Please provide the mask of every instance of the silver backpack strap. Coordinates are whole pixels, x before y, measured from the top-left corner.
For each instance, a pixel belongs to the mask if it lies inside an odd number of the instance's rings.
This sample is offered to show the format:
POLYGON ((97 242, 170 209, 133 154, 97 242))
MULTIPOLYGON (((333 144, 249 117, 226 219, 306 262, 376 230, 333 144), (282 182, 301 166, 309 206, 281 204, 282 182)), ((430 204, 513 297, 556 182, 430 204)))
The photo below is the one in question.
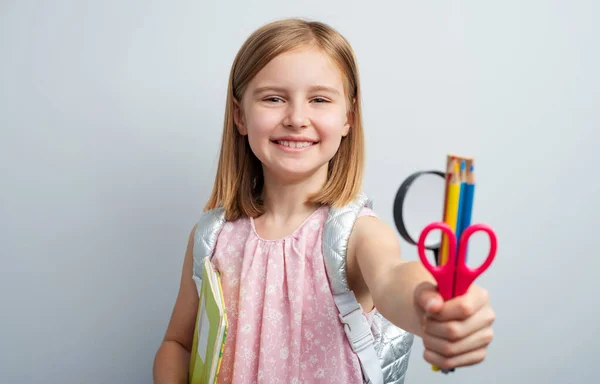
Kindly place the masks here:
POLYGON ((193 256, 193 279, 195 282, 198 290, 200 290, 202 279, 203 262, 205 257, 212 257, 218 236, 225 223, 225 212, 223 208, 216 208, 202 214, 196 226, 194 235, 193 256))
POLYGON ((346 260, 347 243, 355 223, 363 207, 372 207, 372 203, 365 194, 360 194, 353 202, 343 207, 331 207, 324 226, 322 243, 325 264, 336 305, 348 339, 360 362, 365 382, 371 384, 383 384, 383 374, 380 361, 375 348, 374 338, 362 308, 349 288, 347 279, 346 260))

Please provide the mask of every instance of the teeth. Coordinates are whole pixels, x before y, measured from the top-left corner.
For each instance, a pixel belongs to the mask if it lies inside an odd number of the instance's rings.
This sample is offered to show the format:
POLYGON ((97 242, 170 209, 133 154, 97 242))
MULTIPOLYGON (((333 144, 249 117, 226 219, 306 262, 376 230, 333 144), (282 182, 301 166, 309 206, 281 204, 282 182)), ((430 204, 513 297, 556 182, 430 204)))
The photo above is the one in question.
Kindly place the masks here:
POLYGON ((312 142, 302 142, 292 141, 288 141, 282 140, 284 141, 277 141, 278 144, 292 148, 302 148, 307 147, 313 144, 312 142))

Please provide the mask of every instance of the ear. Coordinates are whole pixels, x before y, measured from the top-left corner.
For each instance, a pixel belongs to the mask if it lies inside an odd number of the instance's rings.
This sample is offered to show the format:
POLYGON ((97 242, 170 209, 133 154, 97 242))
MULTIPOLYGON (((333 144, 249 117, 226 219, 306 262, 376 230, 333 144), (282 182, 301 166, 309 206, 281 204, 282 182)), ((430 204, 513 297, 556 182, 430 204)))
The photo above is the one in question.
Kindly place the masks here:
POLYGON ((233 98, 233 115, 234 121, 239 133, 244 136, 245 135, 247 135, 247 131, 243 114, 243 110, 242 110, 240 102, 237 99, 233 98))
POLYGON ((344 137, 347 136, 351 127, 354 123, 354 121, 355 113, 354 115, 355 105, 356 99, 354 98, 352 102, 352 106, 351 107, 347 113, 347 120, 343 130, 342 136, 344 137))

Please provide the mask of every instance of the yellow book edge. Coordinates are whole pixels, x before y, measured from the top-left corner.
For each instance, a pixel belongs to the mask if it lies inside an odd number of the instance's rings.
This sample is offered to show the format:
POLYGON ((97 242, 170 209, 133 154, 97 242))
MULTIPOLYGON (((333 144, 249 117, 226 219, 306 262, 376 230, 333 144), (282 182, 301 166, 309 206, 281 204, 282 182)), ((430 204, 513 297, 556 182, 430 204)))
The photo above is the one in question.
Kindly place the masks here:
MULTIPOLYGON (((226 308, 224 304, 224 298, 222 289, 219 289, 221 300, 223 304, 223 321, 224 327, 222 334, 223 341, 221 345, 218 355, 218 359, 214 382, 216 383, 217 378, 220 370, 221 364, 228 332, 228 322, 226 308)), ((221 286, 221 282, 220 275, 221 274, 217 273, 217 281, 220 288, 221 286)))
POLYGON ((215 269, 207 256, 204 260, 201 280, 194 276, 199 298, 197 315, 195 324, 192 351, 190 358, 188 380, 189 384, 210 383, 215 383, 220 369, 226 339, 228 331, 228 325, 220 277, 219 273, 215 269))

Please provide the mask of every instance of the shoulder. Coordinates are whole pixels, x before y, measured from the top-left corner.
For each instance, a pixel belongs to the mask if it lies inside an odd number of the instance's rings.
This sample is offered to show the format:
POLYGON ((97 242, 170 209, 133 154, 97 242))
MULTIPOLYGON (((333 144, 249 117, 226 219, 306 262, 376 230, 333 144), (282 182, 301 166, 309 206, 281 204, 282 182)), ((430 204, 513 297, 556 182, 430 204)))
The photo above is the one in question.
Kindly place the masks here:
POLYGON ((225 217, 225 209, 219 207, 217 208, 211 209, 202 213, 199 218, 195 227, 199 228, 201 229, 207 225, 224 224, 226 220, 225 217))
POLYGON ((187 244, 184 261, 184 268, 192 270, 193 261, 194 255, 194 248, 196 237, 197 228, 197 224, 194 224, 189 232, 187 244))
POLYGON ((202 213, 195 225, 193 233, 197 241, 203 240, 205 241, 219 234, 222 228, 226 225, 230 226, 235 223, 243 220, 243 218, 237 219, 232 222, 226 219, 226 211, 220 207, 211 209, 202 213))
POLYGON ((400 256, 400 244, 394 228, 375 215, 363 214, 358 217, 349 238, 347 259, 349 279, 353 281, 357 294, 364 296, 366 291, 371 295, 378 295, 380 284, 391 270, 403 262, 400 256))
POLYGON ((194 253, 195 257, 200 258, 213 253, 221 244, 225 244, 234 236, 238 237, 244 233, 249 233, 251 228, 251 219, 247 216, 243 215, 232 220, 227 220, 225 210, 221 208, 215 208, 202 213, 194 227, 192 234, 194 247, 194 253))
POLYGON ((395 248, 399 249, 399 242, 394 229, 388 224, 382 220, 371 210, 364 207, 357 219, 351 234, 350 238, 356 249, 359 252, 364 249, 372 250, 382 248, 395 248))
POLYGON ((215 208, 204 212, 200 215, 197 221, 193 226, 190 232, 188 245, 194 252, 196 254, 201 251, 205 251, 205 249, 199 250, 197 246, 201 248, 212 247, 216 236, 227 222, 225 218, 225 211, 221 208, 215 208))

